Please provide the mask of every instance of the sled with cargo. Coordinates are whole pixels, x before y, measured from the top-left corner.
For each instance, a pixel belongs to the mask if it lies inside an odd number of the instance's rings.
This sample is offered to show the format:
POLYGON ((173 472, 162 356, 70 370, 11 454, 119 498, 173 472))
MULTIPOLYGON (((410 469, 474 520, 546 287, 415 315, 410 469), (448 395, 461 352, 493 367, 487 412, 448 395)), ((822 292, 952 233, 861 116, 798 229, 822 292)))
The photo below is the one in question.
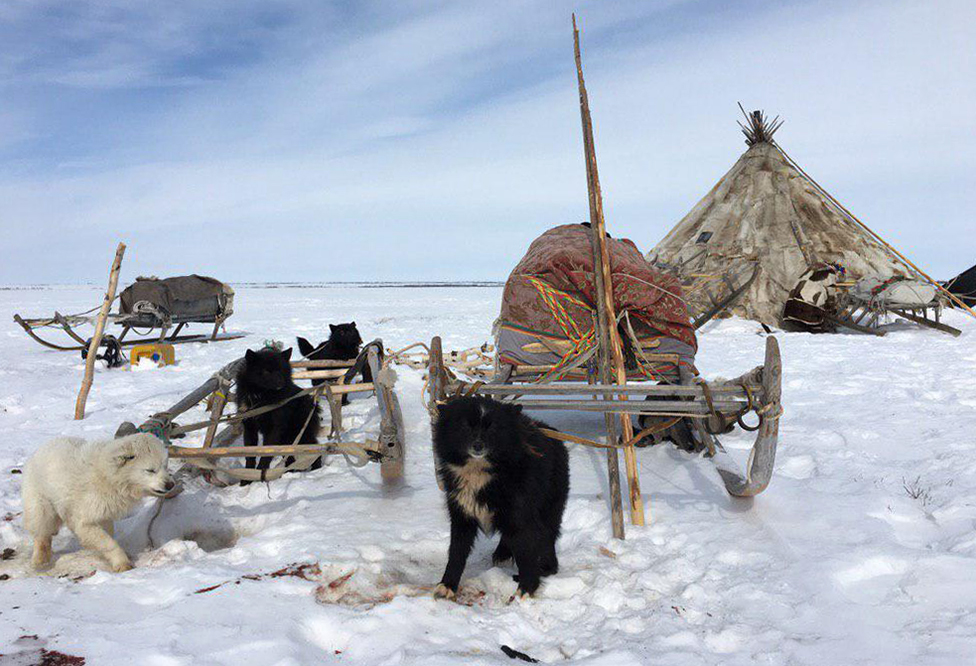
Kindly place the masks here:
POLYGON ((929 328, 958 337, 962 331, 941 321, 941 313, 947 303, 933 283, 901 276, 895 276, 887 279, 876 277, 865 278, 843 289, 838 296, 837 314, 832 316, 839 325, 863 332, 882 336, 886 333, 881 327, 888 318, 901 318, 923 327, 929 328))
POLYGON ((767 337, 763 364, 735 378, 716 382, 702 381, 694 362, 697 343, 679 280, 651 267, 629 240, 604 238, 610 259, 611 306, 624 364, 606 381, 601 379, 600 287, 593 278, 592 230, 581 225, 565 225, 548 231, 535 241, 506 283, 500 316, 495 325, 494 373, 486 379, 484 369, 459 366, 443 350, 439 336, 429 346, 428 391, 432 406, 457 396, 476 394, 517 402, 529 410, 603 413, 608 428, 610 445, 570 433, 550 431, 546 434, 565 441, 608 449, 612 459, 618 448, 624 449, 633 494, 636 488, 636 461, 634 448, 669 440, 688 450, 701 452, 715 464, 728 493, 745 498, 761 494, 771 480, 778 437, 782 366, 776 337, 767 337), (737 426, 757 434, 744 470, 725 450, 718 436, 737 426), (634 428, 632 418, 638 418, 642 427, 634 428))
MULTIPOLYGON (((697 345, 694 325, 680 279, 653 267, 630 240, 611 238, 606 233, 589 110, 580 61, 578 35, 574 30, 590 211, 590 223, 554 227, 535 240, 507 280, 495 329, 494 373, 489 380, 467 378, 447 365, 439 336, 430 342, 427 387, 431 417, 436 422, 439 404, 459 396, 477 394, 517 403, 534 412, 554 410, 603 413, 607 435, 602 443, 568 432, 545 430, 548 436, 566 441, 606 449, 613 533, 618 539, 624 536, 618 449, 624 450, 632 524, 644 525, 644 507, 639 484, 636 447, 644 442, 668 439, 697 450, 713 461, 728 493, 738 497, 752 497, 766 489, 772 476, 779 430, 782 366, 777 339, 767 336, 763 364, 731 380, 704 382, 693 363, 697 345), (717 436, 737 427, 757 433, 744 469, 725 450, 717 436), (635 429, 632 418, 638 417, 642 427, 635 429)), ((727 292, 734 294, 755 275, 745 274, 727 292)))
MULTIPOLYGON (((107 322, 123 327, 119 334, 102 340, 102 344, 117 344, 122 347, 151 343, 177 344, 199 342, 217 342, 242 338, 243 334, 219 334, 219 330, 233 313, 234 291, 230 286, 213 278, 196 275, 162 278, 140 278, 118 295, 118 312, 107 314, 107 322), (180 335, 189 324, 212 324, 212 331, 208 334, 180 335), (143 336, 137 339, 127 338, 130 332, 143 336)), ((60 351, 76 351, 87 349, 90 340, 80 332, 82 326, 95 325, 98 307, 85 312, 66 315, 56 312, 50 317, 23 317, 16 313, 13 318, 33 340, 48 348, 60 351), (55 341, 44 338, 41 332, 56 331, 67 336, 67 340, 55 341)))
POLYGON ((245 361, 244 357, 227 364, 201 385, 166 410, 152 415, 138 427, 130 422, 122 423, 115 436, 123 436, 137 430, 152 432, 168 443, 169 457, 184 461, 188 475, 198 475, 214 485, 225 486, 238 481, 269 481, 280 479, 285 473, 307 471, 318 457, 340 455, 355 467, 379 462, 384 484, 397 484, 403 476, 405 433, 399 403, 394 387, 396 377, 389 364, 382 341, 378 339, 364 346, 358 357, 352 360, 298 360, 292 362, 294 380, 326 380, 319 385, 305 388, 285 401, 231 414, 225 413, 226 405, 234 401, 236 378, 245 361), (243 433, 243 420, 277 409, 287 402, 305 395, 326 400, 331 418, 330 432, 325 441, 315 444, 298 444, 294 442, 263 442, 258 446, 244 446, 237 443, 243 433), (342 396, 369 392, 375 395, 380 429, 373 435, 355 440, 349 437, 342 421, 342 396), (230 465, 226 461, 246 457, 272 457, 271 467, 263 470, 230 465), (207 417, 185 425, 175 422, 202 403, 207 417), (199 446, 182 446, 171 442, 198 431, 204 432, 199 446), (370 367, 373 382, 352 383, 352 378, 361 374, 364 367, 370 367))

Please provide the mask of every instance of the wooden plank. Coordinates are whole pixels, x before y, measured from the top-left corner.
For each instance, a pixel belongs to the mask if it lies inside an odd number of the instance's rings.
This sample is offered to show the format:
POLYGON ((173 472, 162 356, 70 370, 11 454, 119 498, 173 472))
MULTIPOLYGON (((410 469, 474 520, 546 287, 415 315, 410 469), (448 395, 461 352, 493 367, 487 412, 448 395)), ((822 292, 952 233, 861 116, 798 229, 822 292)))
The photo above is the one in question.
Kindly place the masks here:
POLYGON ((206 448, 169 446, 169 455, 173 458, 200 458, 270 456, 299 455, 318 455, 336 453, 340 451, 340 447, 360 447, 378 452, 377 442, 342 442, 337 444, 246 446, 210 447, 206 448))
POLYGON ((355 364, 355 360, 334 360, 330 359, 314 360, 305 359, 290 362, 293 368, 313 368, 317 369, 324 368, 350 368, 355 364))
POLYGON ((210 448, 217 431, 224 409, 227 403, 227 393, 230 385, 230 381, 221 381, 217 389, 211 394, 212 398, 212 403, 210 409, 211 421, 206 431, 203 444, 203 448, 210 448))
POLYGON ((836 316, 824 313, 825 318, 837 325, 848 328, 855 331, 880 337, 884 337, 886 335, 886 331, 882 331, 871 326, 856 323, 850 319, 841 319, 836 316))
MULTIPOLYGON (((594 273, 597 295, 599 340, 603 383, 611 384, 615 375, 617 384, 625 384, 627 380, 620 337, 617 329, 609 251, 606 240, 606 232, 591 118, 586 89, 582 69, 579 36, 574 13, 573 17, 574 49, 577 73, 590 210, 590 219, 594 257, 594 273)), ((640 490, 635 448, 630 444, 624 450, 629 492, 631 522, 636 525, 644 525, 644 508, 640 490)), ((633 439, 633 425, 628 415, 621 415, 620 420, 622 440, 629 441, 633 439)), ((609 443, 615 443, 616 431, 608 418, 607 424, 609 443)), ((623 538, 622 524, 620 530, 614 529, 615 535, 623 538)), ((614 464, 617 459, 615 450, 608 449, 608 453, 612 452, 614 464)))
MULTIPOLYGON (((618 394, 637 396, 682 397, 703 397, 703 392, 700 386, 665 385, 649 384, 629 384, 625 386, 614 386, 594 385, 581 382, 560 382, 556 383, 531 385, 507 385, 485 384, 479 387, 477 393, 493 395, 589 395, 618 394)), ((720 384, 709 387, 714 396, 733 396, 745 400, 747 396, 743 388, 736 384, 720 384)), ((762 402, 763 392, 761 385, 750 383, 750 391, 762 402)), ((472 385, 467 382, 461 382, 462 390, 472 385)))
POLYGON ((307 370, 301 369, 293 371, 292 379, 337 379, 342 378, 348 370, 339 368, 333 369, 315 369, 307 370))
POLYGON ((367 392, 375 390, 375 385, 371 382, 346 385, 344 384, 333 384, 329 386, 332 393, 338 395, 354 393, 367 392))
MULTIPOLYGON (((376 394, 381 420, 379 439, 379 445, 388 458, 384 458, 381 465, 381 477, 385 487, 398 486, 403 480, 405 461, 405 442, 404 427, 397 397, 390 387, 379 383, 376 394)), ((367 360, 374 382, 378 382, 383 371, 375 344, 370 344, 367 348, 367 360)))
MULTIPOLYGON (((447 398, 447 376, 442 353, 442 342, 440 336, 434 336, 431 341, 429 348, 428 379, 428 388, 431 401, 430 410, 431 431, 435 430, 438 411, 436 405, 442 403, 447 398)), ((436 451, 432 450, 435 477, 438 487, 442 492, 446 489, 438 471, 439 467, 439 462, 436 451)))
MULTIPOLYGON (((637 400, 633 401, 619 400, 608 401, 566 400, 541 400, 519 399, 518 403, 526 409, 598 412, 624 414, 649 414, 657 412, 669 412, 694 415, 709 415, 707 404, 703 401, 673 401, 657 400, 651 401, 637 400)), ((746 401, 712 400, 716 410, 725 413, 734 413, 746 405, 746 401)))
POLYGON ((922 326, 927 327, 947 333, 956 337, 961 335, 962 331, 951 326, 922 317, 916 315, 899 309, 891 309, 890 311, 898 316, 918 324, 922 326))
POLYGON ((126 247, 124 243, 119 243, 110 271, 108 288, 102 305, 96 321, 95 331, 88 348, 88 353, 83 380, 76 402, 74 419, 79 420, 84 418, 87 399, 93 382, 94 368, 98 349, 102 339, 109 311, 114 300, 119 278, 120 270, 126 247))

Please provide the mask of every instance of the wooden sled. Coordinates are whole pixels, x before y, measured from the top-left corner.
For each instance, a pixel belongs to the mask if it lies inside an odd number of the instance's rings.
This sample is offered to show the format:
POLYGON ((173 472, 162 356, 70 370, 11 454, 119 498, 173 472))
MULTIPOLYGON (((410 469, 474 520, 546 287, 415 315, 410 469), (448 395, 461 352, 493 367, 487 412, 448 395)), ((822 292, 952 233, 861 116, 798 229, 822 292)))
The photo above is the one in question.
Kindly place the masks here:
POLYGON ((237 374, 245 361, 240 358, 226 365, 203 384, 165 411, 155 414, 137 428, 130 422, 123 423, 116 433, 117 437, 141 430, 152 432, 166 441, 197 430, 206 430, 200 447, 169 445, 169 457, 184 460, 187 466, 213 484, 225 486, 234 481, 270 481, 280 478, 287 472, 307 470, 318 456, 342 455, 354 466, 363 466, 371 462, 379 462, 384 485, 395 485, 402 479, 404 466, 405 433, 398 399, 394 390, 395 374, 384 362, 384 350, 381 339, 364 346, 359 358, 354 361, 295 361, 295 379, 331 379, 320 386, 303 389, 299 395, 310 395, 327 400, 332 420, 332 429, 326 442, 315 444, 274 443, 258 446, 234 445, 244 430, 241 423, 246 417, 273 410, 281 405, 253 409, 241 414, 224 415, 224 410, 230 401, 237 374), (359 441, 344 441, 341 415, 343 394, 373 392, 376 396, 381 426, 375 437, 359 441), (222 458, 275 457, 276 461, 267 470, 221 465, 222 458), (209 419, 180 426, 173 420, 196 406, 206 400, 209 419), (346 384, 344 380, 352 367, 368 365, 375 380, 371 383, 346 384))
POLYGON ((835 324, 859 332, 883 337, 886 333, 880 327, 885 316, 895 316, 924 327, 959 337, 963 332, 940 321, 943 303, 938 299, 924 306, 902 307, 886 307, 880 304, 859 299, 849 292, 842 294, 836 314, 831 314, 827 317, 835 324))
MULTIPOLYGON (((218 342, 238 339, 244 337, 245 333, 217 334, 224 320, 174 317, 165 322, 155 318, 147 317, 143 313, 136 316, 130 315, 112 314, 108 315, 108 321, 124 327, 117 339, 121 346, 129 347, 141 344, 157 343, 178 344, 204 342, 218 342), (179 335, 189 323, 210 323, 214 324, 211 334, 179 335), (130 331, 139 329, 160 330, 158 335, 132 339, 125 339, 130 331), (171 333, 169 331, 172 324, 176 324, 171 333)), ((12 319, 22 327, 29 337, 45 347, 59 351, 79 351, 88 347, 88 340, 74 329, 82 325, 91 324, 94 318, 81 315, 64 315, 57 312, 50 318, 24 318, 15 313, 12 319), (37 331, 46 328, 59 330, 67 335, 75 344, 61 344, 49 341, 40 336, 37 331)))
MULTIPOLYGON (((428 391, 432 407, 458 395, 486 395, 501 400, 517 401, 529 410, 558 410, 657 417, 658 424, 635 434, 635 441, 662 432, 662 426, 685 418, 691 423, 699 443, 716 466, 728 493, 739 498, 759 495, 768 485, 772 476, 779 431, 782 368, 778 342, 772 335, 766 338, 764 364, 735 379, 709 384, 699 381, 683 368, 676 384, 635 383, 606 385, 578 382, 528 383, 546 374, 547 367, 506 366, 489 383, 459 380, 446 366, 440 338, 435 336, 430 345, 428 391), (744 469, 727 454, 715 434, 726 430, 732 422, 758 433, 744 469), (758 417, 757 424, 749 426, 744 420, 751 411, 758 417)), ((608 447, 569 433, 546 432, 552 436, 571 442, 608 447)), ((436 409, 431 408, 432 419, 436 417, 436 409)), ((636 442, 623 442, 619 448, 636 442)))

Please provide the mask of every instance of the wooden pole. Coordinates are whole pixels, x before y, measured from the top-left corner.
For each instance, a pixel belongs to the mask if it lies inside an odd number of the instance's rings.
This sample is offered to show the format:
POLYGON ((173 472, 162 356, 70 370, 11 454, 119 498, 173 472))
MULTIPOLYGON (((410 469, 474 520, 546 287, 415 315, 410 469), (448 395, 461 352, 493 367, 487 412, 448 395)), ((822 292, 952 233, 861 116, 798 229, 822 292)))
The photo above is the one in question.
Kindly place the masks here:
POLYGON ((115 297, 119 276, 121 264, 126 247, 124 243, 119 243, 111 269, 107 292, 96 321, 95 331, 88 348, 84 378, 77 399, 75 409, 75 420, 80 420, 84 418, 87 399, 93 381, 94 367, 97 353, 104 331, 108 315, 115 297))
MULTIPOLYGON (((626 383, 626 376, 621 339, 617 328, 609 250, 607 244, 601 192, 598 173, 591 118, 582 70, 578 31, 574 13, 573 18, 574 50, 577 72, 589 199, 590 217, 594 254, 594 272, 597 296, 599 337, 602 379, 605 384, 616 383, 622 385, 626 383)), ((631 445, 624 448, 629 491, 631 520, 634 525, 644 525, 644 508, 640 489, 635 448, 631 445)), ((620 414, 620 421, 623 441, 630 441, 633 437, 633 427, 629 414, 620 414)), ((616 429, 612 427, 612 416, 607 413, 608 436, 612 437, 611 442, 616 441, 616 429)), ((615 464, 616 460, 615 450, 611 450, 615 464)))

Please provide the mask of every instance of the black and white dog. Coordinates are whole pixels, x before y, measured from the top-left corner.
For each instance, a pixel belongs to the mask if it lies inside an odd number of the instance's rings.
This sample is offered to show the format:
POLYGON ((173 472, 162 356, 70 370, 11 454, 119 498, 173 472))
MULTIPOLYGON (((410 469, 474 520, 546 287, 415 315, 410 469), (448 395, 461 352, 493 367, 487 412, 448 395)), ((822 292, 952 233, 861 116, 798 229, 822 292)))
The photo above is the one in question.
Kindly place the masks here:
POLYGON ((467 560, 479 529, 488 535, 499 531, 501 539, 493 555, 493 563, 498 564, 514 557, 518 569, 519 597, 534 595, 542 577, 558 572, 555 544, 559 536, 569 488, 568 454, 563 443, 542 434, 538 428, 546 426, 527 417, 518 405, 475 396, 453 399, 439 407, 433 442, 438 461, 438 474, 443 482, 451 525, 451 536, 448 561, 443 577, 434 594, 439 597, 454 598, 467 560))

